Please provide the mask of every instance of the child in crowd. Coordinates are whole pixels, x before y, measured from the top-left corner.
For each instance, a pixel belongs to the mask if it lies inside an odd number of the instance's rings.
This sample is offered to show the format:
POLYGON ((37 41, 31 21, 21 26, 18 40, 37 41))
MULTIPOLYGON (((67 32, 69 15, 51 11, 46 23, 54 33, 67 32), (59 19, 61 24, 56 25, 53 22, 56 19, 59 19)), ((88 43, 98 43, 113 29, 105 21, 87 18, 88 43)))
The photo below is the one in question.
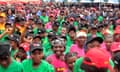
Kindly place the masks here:
POLYGON ((76 53, 67 53, 65 56, 65 60, 68 67, 68 71, 66 72, 73 72, 74 64, 77 58, 76 53))

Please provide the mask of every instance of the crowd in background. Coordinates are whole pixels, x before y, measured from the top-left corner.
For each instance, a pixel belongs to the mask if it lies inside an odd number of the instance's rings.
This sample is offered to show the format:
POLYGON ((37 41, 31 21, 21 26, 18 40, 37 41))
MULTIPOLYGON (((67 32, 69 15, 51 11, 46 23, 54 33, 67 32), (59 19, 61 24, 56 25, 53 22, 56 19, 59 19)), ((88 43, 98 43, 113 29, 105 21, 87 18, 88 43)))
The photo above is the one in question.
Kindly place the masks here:
POLYGON ((0 72, 120 72, 120 8, 108 6, 97 7, 97 6, 92 7, 79 6, 73 4, 72 6, 59 5, 50 3, 51 4, 40 6, 42 5, 30 4, 21 4, 5 5, 1 5, 0 8, 0 72))

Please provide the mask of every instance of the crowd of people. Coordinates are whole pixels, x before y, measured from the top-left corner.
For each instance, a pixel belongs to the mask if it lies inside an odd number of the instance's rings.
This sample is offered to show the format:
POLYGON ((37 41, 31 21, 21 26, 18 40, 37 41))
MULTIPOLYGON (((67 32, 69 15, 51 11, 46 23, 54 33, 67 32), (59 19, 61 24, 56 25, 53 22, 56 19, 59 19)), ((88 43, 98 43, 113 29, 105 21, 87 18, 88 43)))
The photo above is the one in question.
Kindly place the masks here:
POLYGON ((110 6, 105 6, 100 8, 98 7, 72 6, 63 6, 51 4, 40 6, 42 5, 26 4, 14 4, 12 5, 1 5, 0 8, 0 72, 120 72, 120 9, 115 7, 116 8, 114 8, 110 6))

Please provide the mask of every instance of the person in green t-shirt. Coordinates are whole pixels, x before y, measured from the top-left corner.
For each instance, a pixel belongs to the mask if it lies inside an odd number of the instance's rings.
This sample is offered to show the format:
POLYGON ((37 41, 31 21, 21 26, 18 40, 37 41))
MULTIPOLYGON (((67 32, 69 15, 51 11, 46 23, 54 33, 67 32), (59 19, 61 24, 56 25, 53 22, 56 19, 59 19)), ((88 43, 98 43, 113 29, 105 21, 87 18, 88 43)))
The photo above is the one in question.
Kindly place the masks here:
POLYGON ((10 48, 11 48, 9 43, 0 43, 0 72, 23 72, 23 66, 19 63, 12 59, 10 55, 10 48))
POLYGON ((53 65, 51 65, 45 61, 43 60, 42 59, 44 55, 43 54, 43 48, 42 48, 40 43, 33 43, 30 45, 30 49, 31 59, 24 60, 22 63, 23 67, 24 67, 24 71, 22 72, 54 72, 54 68, 51 66, 53 65))
POLYGON ((74 43, 76 32, 76 28, 72 25, 70 25, 68 29, 68 35, 66 35, 67 40, 66 41, 66 47, 65 54, 69 52, 70 50, 71 45, 74 43))
POLYGON ((42 15, 40 17, 40 21, 41 19, 44 25, 49 21, 49 19, 47 15, 46 17, 46 11, 44 10, 42 10, 42 15))
POLYGON ((4 42, 8 40, 5 39, 11 34, 12 34, 14 29, 13 30, 13 25, 12 24, 7 22, 4 27, 6 29, 4 30, 0 30, 0 41, 4 42))
POLYGON ((11 34, 11 35, 7 37, 9 38, 7 38, 9 42, 12 47, 11 52, 11 56, 14 57, 14 55, 18 52, 18 48, 20 40, 20 39, 19 35, 15 34, 11 34))

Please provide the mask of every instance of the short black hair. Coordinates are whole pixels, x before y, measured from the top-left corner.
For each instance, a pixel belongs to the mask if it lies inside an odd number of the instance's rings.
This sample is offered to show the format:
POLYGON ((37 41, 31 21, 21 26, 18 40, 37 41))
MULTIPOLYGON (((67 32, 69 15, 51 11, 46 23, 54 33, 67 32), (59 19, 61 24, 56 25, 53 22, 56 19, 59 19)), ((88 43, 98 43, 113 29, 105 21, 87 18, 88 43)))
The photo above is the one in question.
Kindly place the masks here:
POLYGON ((65 60, 67 63, 68 58, 75 56, 76 56, 78 55, 74 52, 72 53, 67 53, 65 56, 65 60))
POLYGON ((72 31, 76 32, 76 28, 72 25, 69 25, 68 28, 68 34, 71 30, 72 31))

